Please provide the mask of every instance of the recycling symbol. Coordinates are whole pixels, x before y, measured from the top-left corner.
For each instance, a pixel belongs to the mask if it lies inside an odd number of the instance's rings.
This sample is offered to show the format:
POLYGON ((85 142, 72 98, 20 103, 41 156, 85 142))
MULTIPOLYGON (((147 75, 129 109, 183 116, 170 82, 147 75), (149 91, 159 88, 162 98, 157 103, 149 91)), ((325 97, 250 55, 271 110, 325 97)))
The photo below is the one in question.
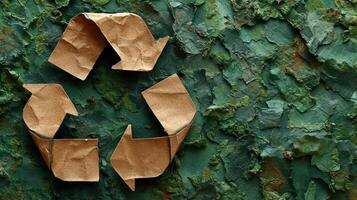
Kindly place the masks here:
MULTIPOLYGON (((81 80, 85 80, 105 47, 109 44, 122 60, 111 68, 115 69, 131 71, 150 71, 154 66, 168 40, 166 37, 155 40, 143 19, 138 15, 131 13, 104 14, 100 13, 84 13, 72 18, 49 58, 49 62, 81 80)), ((177 74, 173 74, 142 92, 143 97, 153 113, 165 130, 168 136, 149 138, 133 138, 131 125, 127 126, 111 157, 111 165, 131 190, 135 191, 135 178, 151 178, 161 175, 173 159, 183 141, 189 132, 196 110, 189 94, 177 74)), ((23 119, 30 132, 31 136, 46 164, 56 178, 67 181, 99 182, 99 166, 98 139, 53 139, 67 114, 78 116, 77 110, 62 86, 54 83, 46 84, 40 84, 23 84, 25 89, 32 93, 23 110, 23 119)))

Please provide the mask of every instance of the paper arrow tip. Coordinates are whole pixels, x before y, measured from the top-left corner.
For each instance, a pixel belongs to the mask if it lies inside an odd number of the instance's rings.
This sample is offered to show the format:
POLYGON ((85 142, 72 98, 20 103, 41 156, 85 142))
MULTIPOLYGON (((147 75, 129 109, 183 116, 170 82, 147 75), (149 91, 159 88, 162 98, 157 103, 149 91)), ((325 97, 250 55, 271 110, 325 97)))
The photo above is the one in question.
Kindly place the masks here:
POLYGON ((57 84, 23 84, 23 87, 34 95, 38 94, 40 92, 44 89, 49 89, 41 94, 47 98, 54 98, 58 99, 63 100, 64 104, 63 108, 65 112, 74 116, 78 116, 78 113, 75 107, 66 93, 61 85, 57 84))
POLYGON ((135 179, 126 179, 128 180, 124 180, 124 181, 132 191, 135 191, 135 179))
POLYGON ((45 86, 48 84, 23 84, 23 87, 27 90, 33 94, 38 92, 40 90, 45 86))
MULTIPOLYGON (((128 186, 132 191, 135 191, 135 179, 125 179, 125 177, 121 175, 121 173, 119 169, 119 167, 114 167, 115 170, 128 186)), ((132 127, 130 123, 125 130, 122 137, 121 138, 119 142, 119 144, 124 141, 127 140, 132 140, 132 127)), ((120 152, 117 151, 118 145, 117 147, 114 151, 111 157, 111 165, 113 166, 117 166, 116 161, 117 163, 117 159, 116 158, 120 152)))

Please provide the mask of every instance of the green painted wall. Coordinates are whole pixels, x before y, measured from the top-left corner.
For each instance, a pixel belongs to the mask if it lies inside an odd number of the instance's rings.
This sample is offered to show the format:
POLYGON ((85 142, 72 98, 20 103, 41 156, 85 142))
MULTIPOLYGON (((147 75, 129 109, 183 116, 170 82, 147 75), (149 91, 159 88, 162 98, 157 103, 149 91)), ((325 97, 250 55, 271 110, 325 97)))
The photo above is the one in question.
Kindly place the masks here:
POLYGON ((0 199, 197 199, 248 200, 270 199, 319 199, 357 199, 357 0, 351 0, 191 0, 155 1, 105 0, 1 0, 0 5, 0 199), (152 73, 135 73, 111 70, 110 66, 119 60, 111 48, 107 48, 86 80, 81 81, 48 63, 47 59, 70 19, 81 12, 133 12, 142 16, 156 38, 169 35, 170 40, 152 73), (134 137, 153 137, 165 134, 140 95, 141 91, 174 73, 178 73, 193 98, 198 111, 191 131, 173 162, 161 177, 137 181, 137 191, 132 193, 111 167, 109 159, 127 124, 133 124, 134 137), (22 109, 30 95, 20 86, 24 83, 61 83, 80 113, 79 117, 67 116, 56 138, 100 138, 100 183, 66 183, 55 179, 47 168, 30 137, 22 120, 22 109))

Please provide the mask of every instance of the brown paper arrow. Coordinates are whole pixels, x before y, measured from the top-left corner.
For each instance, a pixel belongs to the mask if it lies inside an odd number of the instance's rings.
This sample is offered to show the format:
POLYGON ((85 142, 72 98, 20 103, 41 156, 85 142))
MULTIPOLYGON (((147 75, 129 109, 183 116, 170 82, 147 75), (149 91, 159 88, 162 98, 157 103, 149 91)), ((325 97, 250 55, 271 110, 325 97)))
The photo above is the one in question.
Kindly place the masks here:
POLYGON ((43 137, 48 138, 53 138, 63 121, 67 113, 76 116, 78 115, 77 111, 69 98, 61 86, 57 84, 25 84, 22 86, 33 94, 28 101, 24 108, 23 117, 24 120, 29 129, 37 133, 43 137))
POLYGON ((83 13, 73 18, 69 23, 61 38, 49 58, 49 62, 57 66, 65 71, 82 80, 86 79, 97 59, 107 44, 109 43, 119 56, 122 60, 111 68, 115 69, 133 71, 148 71, 152 70, 156 62, 167 42, 170 37, 167 36, 156 41, 142 18, 136 14, 130 13, 102 14, 104 13, 83 13))
POLYGON ((180 145, 189 132, 196 110, 192 101, 187 91, 177 75, 174 74, 142 92, 144 98, 166 132, 169 135, 165 137, 160 137, 140 139, 136 139, 132 138, 132 132, 131 125, 128 126, 113 153, 111 159, 111 163, 116 172, 119 174, 131 190, 135 191, 135 178, 147 178, 156 177, 162 174, 174 157, 180 145))
POLYGON ((98 146, 98 139, 52 139, 64 120, 66 114, 78 115, 77 111, 61 85, 55 84, 24 84, 24 88, 25 88, 32 93, 32 95, 26 104, 23 111, 23 118, 27 126, 30 130, 30 133, 48 167, 53 172, 54 176, 64 181, 99 181, 98 146))

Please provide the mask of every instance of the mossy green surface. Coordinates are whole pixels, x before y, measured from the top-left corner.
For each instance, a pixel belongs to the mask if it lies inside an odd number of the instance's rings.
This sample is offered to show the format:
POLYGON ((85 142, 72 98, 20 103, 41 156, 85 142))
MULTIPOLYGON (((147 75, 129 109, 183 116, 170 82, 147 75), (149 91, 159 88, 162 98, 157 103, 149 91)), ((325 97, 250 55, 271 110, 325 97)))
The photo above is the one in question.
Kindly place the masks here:
POLYGON ((1 0, 0 5, 0 199, 178 199, 218 199, 227 200, 246 199, 250 200, 269 199, 306 199, 311 200, 324 199, 357 200, 357 1, 353 0, 147 0, 139 1, 117 0, 1 0), (145 73, 116 71, 109 69, 119 59, 110 47, 106 48, 86 80, 82 81, 48 63, 47 59, 71 18, 81 12, 133 12, 143 17, 155 37, 170 36, 170 40, 161 55, 153 71, 145 73), (192 97, 198 111, 191 130, 172 163, 159 178, 137 180, 137 190, 132 193, 110 165, 110 157, 126 126, 132 123, 134 137, 152 137, 165 135, 164 131, 147 106, 139 92, 174 73, 178 73, 192 97), (47 168, 27 131, 22 118, 22 110, 30 94, 20 86, 24 83, 61 83, 80 113, 78 117, 67 116, 55 138, 99 138, 100 168, 100 183, 70 183, 57 180, 47 168))

